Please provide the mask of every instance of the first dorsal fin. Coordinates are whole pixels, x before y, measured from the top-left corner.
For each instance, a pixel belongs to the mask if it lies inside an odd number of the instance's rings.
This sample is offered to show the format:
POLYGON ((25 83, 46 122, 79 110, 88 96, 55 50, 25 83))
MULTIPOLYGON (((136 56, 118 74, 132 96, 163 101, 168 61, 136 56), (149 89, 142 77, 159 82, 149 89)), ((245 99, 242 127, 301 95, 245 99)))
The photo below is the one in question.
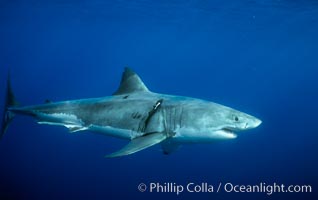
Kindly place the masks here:
POLYGON ((145 85, 138 75, 132 70, 130 68, 126 67, 124 72, 123 73, 120 85, 118 89, 113 95, 119 95, 132 93, 137 92, 149 92, 148 88, 145 85))

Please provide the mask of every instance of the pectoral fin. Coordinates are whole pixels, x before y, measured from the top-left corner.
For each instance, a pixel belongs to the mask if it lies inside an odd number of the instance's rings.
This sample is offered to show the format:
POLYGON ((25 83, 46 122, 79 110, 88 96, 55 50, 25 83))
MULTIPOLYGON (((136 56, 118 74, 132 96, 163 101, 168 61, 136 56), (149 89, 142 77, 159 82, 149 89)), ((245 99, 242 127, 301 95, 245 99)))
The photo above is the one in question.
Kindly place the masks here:
POLYGON ((159 143, 166 139, 166 134, 162 133, 153 133, 148 135, 139 137, 134 139, 128 144, 120 150, 111 154, 106 156, 106 157, 111 158, 116 157, 123 156, 135 153, 142 150, 159 143))

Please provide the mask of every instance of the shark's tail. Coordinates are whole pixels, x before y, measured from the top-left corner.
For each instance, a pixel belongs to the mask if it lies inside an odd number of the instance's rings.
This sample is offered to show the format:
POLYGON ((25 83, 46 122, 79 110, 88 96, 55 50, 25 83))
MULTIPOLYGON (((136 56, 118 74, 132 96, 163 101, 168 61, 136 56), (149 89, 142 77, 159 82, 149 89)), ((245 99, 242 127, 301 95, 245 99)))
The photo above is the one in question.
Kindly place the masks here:
POLYGON ((4 111, 3 112, 0 136, 0 138, 1 140, 6 131, 9 125, 12 121, 15 115, 12 111, 9 110, 10 108, 18 105, 17 101, 16 101, 13 93, 12 90, 10 78, 10 73, 8 73, 7 84, 5 99, 4 111))

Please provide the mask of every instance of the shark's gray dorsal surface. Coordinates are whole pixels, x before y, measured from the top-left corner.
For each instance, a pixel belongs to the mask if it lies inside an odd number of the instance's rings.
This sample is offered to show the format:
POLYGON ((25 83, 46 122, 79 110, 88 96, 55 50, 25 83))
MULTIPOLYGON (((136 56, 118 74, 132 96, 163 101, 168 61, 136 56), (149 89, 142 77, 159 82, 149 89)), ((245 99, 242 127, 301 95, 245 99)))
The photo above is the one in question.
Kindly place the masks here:
POLYGON ((126 67, 124 72, 123 73, 120 85, 118 89, 113 95, 118 95, 127 94, 135 92, 146 92, 150 91, 148 89, 140 78, 134 71, 127 67, 126 67))
POLYGON ((237 137, 236 132, 245 130, 255 128, 261 124, 261 120, 247 114, 219 104, 199 99, 155 93, 150 91, 135 72, 129 68, 125 68, 118 90, 111 96, 99 98, 74 100, 70 101, 52 102, 30 106, 17 106, 14 97, 9 78, 6 100, 1 129, 1 136, 3 136, 13 118, 17 114, 27 115, 34 118, 40 124, 57 125, 66 127, 71 132, 89 131, 93 133, 98 133, 123 139, 130 140, 129 144, 124 147, 120 150, 107 156, 108 157, 115 157, 129 155, 160 143, 164 153, 169 154, 177 150, 180 145, 192 143, 212 142, 216 140, 220 140, 233 139, 237 137))

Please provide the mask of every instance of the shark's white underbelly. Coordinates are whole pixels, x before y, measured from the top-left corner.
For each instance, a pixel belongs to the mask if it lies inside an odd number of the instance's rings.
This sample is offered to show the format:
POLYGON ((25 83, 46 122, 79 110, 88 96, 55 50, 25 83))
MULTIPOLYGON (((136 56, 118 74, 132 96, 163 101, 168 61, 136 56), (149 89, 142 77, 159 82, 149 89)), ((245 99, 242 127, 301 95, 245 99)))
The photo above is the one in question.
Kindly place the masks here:
POLYGON ((131 130, 116 128, 110 126, 106 126, 90 125, 87 129, 93 132, 98 133, 105 135, 114 137, 118 138, 131 140, 132 139, 141 135, 142 134, 131 130))
POLYGON ((63 126, 69 129, 70 132, 75 132, 80 131, 87 130, 109 136, 130 140, 141 135, 142 135, 142 133, 131 130, 126 129, 122 129, 110 126, 104 126, 91 124, 89 125, 85 125, 84 122, 75 115, 71 114, 61 113, 57 113, 49 114, 39 113, 36 118, 37 118, 39 124, 45 124, 50 125, 63 126))

